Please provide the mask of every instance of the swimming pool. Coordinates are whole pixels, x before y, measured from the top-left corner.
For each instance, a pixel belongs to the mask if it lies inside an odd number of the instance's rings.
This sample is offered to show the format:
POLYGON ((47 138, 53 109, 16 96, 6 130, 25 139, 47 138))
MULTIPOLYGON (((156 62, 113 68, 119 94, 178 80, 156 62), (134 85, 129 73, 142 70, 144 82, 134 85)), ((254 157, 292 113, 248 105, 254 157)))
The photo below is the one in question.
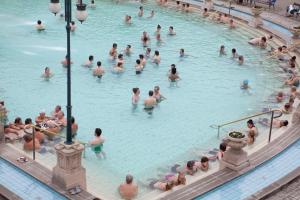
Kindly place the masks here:
MULTIPOLYGON (((217 147, 219 142, 216 136, 216 131, 210 128, 211 125, 259 111, 269 103, 265 101, 273 91, 281 86, 285 76, 276 67, 279 63, 269 59, 261 63, 267 51, 248 46, 247 41, 253 34, 253 29, 240 27, 236 30, 229 30, 225 25, 215 24, 206 19, 199 18, 199 14, 177 12, 173 9, 159 8, 150 2, 145 4, 145 16, 154 8, 157 14, 151 19, 137 17, 137 11, 140 4, 132 1, 117 4, 106 0, 96 2, 98 9, 90 10, 88 20, 81 25, 77 22, 77 30, 72 36, 72 96, 73 114, 79 124, 78 140, 87 141, 92 139, 94 127, 101 127, 106 141, 104 147, 107 156, 106 160, 98 160, 91 151, 87 150, 84 165, 87 169, 88 188, 97 193, 102 194, 109 199, 116 198, 116 189, 127 173, 131 173, 141 182, 157 175, 157 169, 195 157, 194 149, 209 149, 217 147), (156 107, 152 115, 144 113, 141 102, 137 109, 133 109, 131 103, 131 89, 138 86, 141 91, 141 99, 146 98, 147 92, 156 85, 160 85, 162 94, 168 98, 156 107), (140 43, 141 34, 145 30, 150 34, 152 51, 159 50, 162 58, 161 64, 157 66, 149 62, 141 75, 135 76, 134 64, 139 54, 146 52, 140 43), (125 58, 125 73, 117 75, 110 72, 112 64, 108 59, 108 52, 114 42, 118 43, 119 52, 129 44, 133 46, 134 55, 125 58), (94 55, 96 61, 101 60, 107 72, 101 81, 93 77, 91 71, 80 66, 90 54, 94 55), (166 75, 172 63, 175 63, 182 79, 176 87, 170 85, 166 75), (240 66, 230 58, 230 48, 237 48, 238 53, 244 55, 247 64, 240 66), (154 36, 157 24, 161 24, 163 44, 157 45, 154 36), (244 79, 248 79, 252 88, 250 94, 240 90, 240 84, 244 79), (218 50, 221 43, 226 45, 228 56, 219 58, 218 50), (129 26, 123 23, 124 14, 133 15, 133 24, 129 26), (174 37, 167 36, 167 29, 172 25, 177 33, 174 37), (178 58, 180 48, 184 48, 189 56, 183 59, 178 58)), ((0 73, 6 76, 0 79, 0 93, 10 111, 8 118, 12 119, 17 116, 34 118, 43 108, 50 112, 56 104, 65 105, 66 99, 66 71, 60 64, 66 52, 65 22, 57 17, 53 16, 48 10, 46 1, 17 1, 2 0, 0 17, 3 29, 0 33, 0 73), (41 74, 47 65, 52 69, 54 76, 48 82, 42 79, 41 74), (33 29, 36 19, 41 19, 46 25, 46 31, 39 33, 33 29)), ((47 166, 51 168, 56 159, 50 160, 47 166)), ((45 154, 45 159, 51 155, 45 154)))
POLYGON ((1 157, 0 162, 0 184, 19 196, 20 197, 25 200, 67 200, 67 199, 50 188, 24 172, 21 170, 12 165, 3 159, 1 157))

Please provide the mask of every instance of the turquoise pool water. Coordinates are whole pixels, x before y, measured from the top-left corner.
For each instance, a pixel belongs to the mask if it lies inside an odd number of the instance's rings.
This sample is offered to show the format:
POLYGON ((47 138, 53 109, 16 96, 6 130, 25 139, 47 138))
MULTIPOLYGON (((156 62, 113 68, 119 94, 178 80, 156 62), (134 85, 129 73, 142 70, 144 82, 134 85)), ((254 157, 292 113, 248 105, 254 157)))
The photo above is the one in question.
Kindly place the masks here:
POLYGON ((25 173, 21 170, 17 168, 1 158, 0 161, 0 184, 11 191, 12 192, 16 194, 20 197, 25 200, 67 200, 67 199, 36 179, 29 175, 25 173))
POLYGON ((241 200, 246 198, 259 191, 283 177, 294 170, 300 166, 300 162, 299 159, 294 159, 299 155, 300 151, 300 139, 298 141, 285 150, 280 154, 275 157, 271 160, 261 165, 248 173, 229 182, 215 189, 210 192, 195 199, 196 200, 241 200))
MULTIPOLYGON (((87 141, 92 139, 95 127, 101 127, 106 141, 104 147, 107 156, 107 160, 98 160, 88 149, 84 164, 87 169, 88 180, 99 179, 100 193, 112 193, 127 173, 131 173, 141 181, 157 175, 156 169, 194 157, 194 148, 210 149, 218 146, 219 141, 216 136, 216 130, 210 128, 210 125, 222 122, 259 111, 269 104, 264 100, 277 88, 281 86, 284 76, 277 67, 278 63, 272 60, 265 61, 261 64, 266 52, 248 45, 247 40, 253 36, 253 29, 241 28, 230 30, 224 25, 215 24, 206 19, 199 18, 199 14, 177 12, 173 9, 160 8, 151 3, 144 4, 146 17, 153 8, 156 13, 153 19, 137 18, 139 3, 131 2, 116 4, 108 0, 98 1, 96 10, 88 10, 89 14, 87 21, 81 24, 77 22, 77 30, 72 35, 72 96, 73 114, 79 124, 78 140, 87 141), (133 109, 131 102, 131 88, 140 87, 142 100, 147 97, 148 91, 156 85, 160 85, 162 94, 168 99, 157 105, 152 115, 145 113, 140 102, 137 109, 133 109), (162 60, 159 66, 154 65, 149 62, 141 75, 135 76, 134 64, 139 54, 146 52, 139 41, 144 30, 150 34, 152 51, 159 50, 162 60), (125 72, 119 75, 111 73, 112 64, 108 59, 108 52, 114 42, 118 43, 118 51, 122 50, 130 43, 133 47, 133 55, 125 58, 125 72), (97 60, 101 60, 107 72, 101 81, 93 77, 91 70, 81 67, 91 53, 97 60), (170 85, 166 75, 172 63, 175 63, 182 79, 177 87, 170 85), (238 53, 245 55, 246 65, 240 66, 230 58, 230 48, 237 48, 238 53), (157 45, 154 36, 157 24, 161 24, 163 44, 157 45), (243 79, 249 79, 252 88, 249 94, 240 90, 240 84, 243 79), (224 57, 219 57, 218 50, 221 43, 226 46, 228 55, 224 57), (130 14, 134 18, 131 26, 125 25, 123 21, 125 14, 130 14), (167 29, 172 25, 177 33, 174 37, 167 36, 167 29), (184 48, 189 56, 183 59, 178 58, 180 48, 184 48)), ((9 116, 11 120, 18 116, 23 118, 34 117, 44 108, 50 113, 57 104, 64 106, 66 102, 66 70, 60 64, 66 53, 66 43, 65 22, 48 11, 48 1, 30 0, 26 1, 18 0, 13 1, 1 0, 0 19, 2 23, 2 31, 0 31, 0 72, 2 76, 0 80, 0 97, 6 101, 6 105, 10 111, 9 116), (46 66, 50 67, 55 75, 48 81, 42 80, 41 75, 46 66), (37 19, 41 19, 46 24, 46 31, 39 33, 33 28, 37 19)))

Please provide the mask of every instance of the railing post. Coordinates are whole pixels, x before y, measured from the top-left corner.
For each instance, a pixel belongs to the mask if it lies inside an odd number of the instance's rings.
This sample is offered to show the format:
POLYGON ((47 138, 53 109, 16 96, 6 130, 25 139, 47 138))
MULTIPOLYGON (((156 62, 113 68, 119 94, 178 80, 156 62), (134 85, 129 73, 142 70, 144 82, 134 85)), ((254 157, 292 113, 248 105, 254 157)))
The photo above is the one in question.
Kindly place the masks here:
POLYGON ((35 127, 32 127, 33 131, 32 133, 33 135, 33 160, 35 160, 35 127))
POLYGON ((275 110, 272 110, 270 124, 269 136, 268 143, 270 143, 271 139, 272 129, 273 125, 274 111, 275 110))

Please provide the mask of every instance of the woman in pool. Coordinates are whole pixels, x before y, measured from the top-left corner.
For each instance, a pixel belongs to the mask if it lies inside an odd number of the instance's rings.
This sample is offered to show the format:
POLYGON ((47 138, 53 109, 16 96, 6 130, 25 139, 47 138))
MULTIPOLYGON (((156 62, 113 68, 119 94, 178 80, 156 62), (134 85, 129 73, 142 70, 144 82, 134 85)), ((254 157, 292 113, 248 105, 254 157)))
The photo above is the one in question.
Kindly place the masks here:
POLYGON ((225 48, 225 47, 226 46, 222 45, 221 44, 219 52, 219 56, 226 55, 225 48))
POLYGON ((248 132, 253 131, 254 131, 255 135, 255 137, 258 136, 258 130, 254 124, 253 120, 251 119, 247 121, 248 132))
POLYGON ((95 9, 96 7, 95 1, 93 0, 91 0, 91 3, 89 5, 90 8, 95 9))
POLYGON ((105 159, 105 154, 103 150, 103 147, 104 139, 102 135, 101 137, 102 131, 100 128, 96 128, 95 131, 95 138, 89 142, 89 144, 91 147, 92 151, 94 151, 94 152, 99 159, 101 156, 102 155, 105 159))
POLYGON ((143 67, 144 68, 146 64, 146 60, 143 54, 140 54, 139 57, 140 62, 143 67))
POLYGON ((141 73, 143 69, 143 65, 142 65, 140 60, 138 59, 137 58, 135 67, 136 73, 137 74, 141 74, 141 73))
POLYGON ((144 31, 142 36, 141 39, 143 46, 146 47, 150 41, 150 38, 146 31, 144 31))
POLYGON ((127 15, 125 15, 125 23, 127 24, 131 24, 131 16, 127 15))
MULTIPOLYGON (((61 64, 64 66, 62 67, 68 67, 68 60, 66 55, 65 58, 62 62, 61 60, 61 64)), ((71 59, 70 64, 73 64, 72 60, 71 59)))
POLYGON ((92 66, 93 68, 93 63, 94 59, 93 55, 90 55, 88 58, 88 59, 82 66, 91 68, 92 66))
POLYGON ((137 105, 140 99, 140 95, 139 97, 140 93, 140 92, 139 88, 133 88, 132 90, 133 94, 132 99, 132 103, 133 105, 137 105))
POLYGON ((180 78, 177 74, 177 69, 174 67, 171 68, 171 73, 169 75, 169 77, 168 77, 171 82, 175 82, 179 80, 180 80, 180 78))
POLYGON ((115 43, 113 43, 113 45, 110 51, 109 52, 110 59, 113 60, 117 58, 117 44, 115 43))
POLYGON ((103 69, 101 61, 99 61, 97 62, 97 66, 93 71, 93 75, 98 77, 99 79, 102 78, 102 77, 105 72, 104 67, 103 69))
POLYGON ((174 27, 172 26, 169 27, 169 33, 167 34, 172 36, 176 35, 176 32, 174 31, 174 27))
POLYGON ((38 20, 36 25, 36 29, 39 31, 45 30, 45 28, 44 23, 43 25, 41 20, 38 20))
POLYGON ((74 21, 71 21, 70 26, 70 31, 73 32, 76 30, 76 25, 74 21))
POLYGON ((160 56, 159 51, 156 50, 153 57, 152 62, 156 64, 159 64, 161 59, 160 56))
POLYGON ((159 86, 155 86, 154 89, 154 93, 153 97, 156 99, 157 103, 159 103, 164 100, 167 99, 162 95, 160 93, 160 87, 159 86))
POLYGON ((243 65, 244 61, 244 57, 241 55, 239 55, 238 59, 238 63, 239 65, 243 65))
POLYGON ((138 16, 141 17, 143 16, 144 12, 143 6, 140 6, 139 9, 138 16))
POLYGON ((49 67, 45 67, 44 72, 42 76, 42 77, 47 78, 53 77, 52 76, 53 74, 51 72, 49 67))
POLYGON ((145 58, 147 58, 147 59, 151 57, 151 48, 147 48, 145 54, 145 58))
POLYGON ((71 120, 71 126, 72 134, 72 138, 75 138, 77 136, 78 126, 78 125, 75 121, 75 119, 72 115, 71 120))

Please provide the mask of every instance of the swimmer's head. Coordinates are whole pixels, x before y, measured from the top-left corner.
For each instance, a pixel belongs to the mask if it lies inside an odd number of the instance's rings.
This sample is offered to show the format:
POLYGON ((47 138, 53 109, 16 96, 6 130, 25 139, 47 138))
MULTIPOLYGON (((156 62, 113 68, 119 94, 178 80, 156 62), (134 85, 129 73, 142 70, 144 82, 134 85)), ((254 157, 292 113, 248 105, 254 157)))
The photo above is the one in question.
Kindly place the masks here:
POLYGON ((39 19, 37 22, 38 25, 41 25, 42 23, 41 19, 40 21, 39 19))
POLYGON ((147 48, 146 50, 149 54, 151 52, 151 48, 147 48))
POLYGON ((279 97, 283 97, 284 93, 283 95, 283 92, 278 92, 277 96, 279 97))
POLYGON ((248 80, 244 80, 243 83, 243 85, 248 85, 249 83, 249 81, 248 80))
POLYGON ((220 150, 224 152, 226 151, 227 145, 226 143, 221 143, 219 147, 220 150))
POLYGON ((220 50, 224 50, 225 48, 225 46, 223 45, 221 45, 220 50))
POLYGON ((90 55, 89 57, 89 61, 93 61, 94 58, 93 55, 90 55))
POLYGON ((273 35, 269 35, 268 39, 272 39, 273 37, 273 35))
POLYGON ((247 126, 250 128, 254 127, 254 123, 252 119, 251 119, 247 121, 247 126))
POLYGON ((154 89, 155 92, 157 92, 161 89, 160 88, 159 86, 155 86, 154 89))
POLYGON ((285 111, 286 110, 289 110, 291 106, 290 103, 286 103, 284 106, 285 111))
POLYGON ((180 53, 184 53, 184 49, 182 47, 180 50, 180 53))
POLYGON ((73 21, 70 22, 72 23, 70 24, 75 25, 75 22, 73 21))
POLYGON ((188 3, 185 5, 188 7, 191 5, 188 3))
POLYGON ((99 128, 96 128, 95 131, 95 136, 99 137, 100 135, 101 137, 102 132, 103 131, 99 128))
POLYGON ((139 57, 141 60, 144 59, 144 55, 142 54, 140 54, 139 57))
POLYGON ((291 92, 296 92, 297 91, 297 87, 296 86, 292 86, 291 88, 291 92))
POLYGON ((238 58, 239 61, 244 61, 244 58, 241 54, 238 58))
POLYGON ((142 10, 143 10, 143 6, 140 6, 139 9, 142 10))
POLYGON ((232 50, 232 53, 236 53, 236 49, 234 47, 232 50))
POLYGON ((151 89, 148 93, 151 98, 153 95, 153 91, 151 89))
POLYGON ((157 26, 157 29, 161 29, 161 27, 159 23, 157 26))
POLYGON ((291 59, 295 61, 296 60, 296 56, 293 56, 291 59))
POLYGON ((176 67, 172 67, 171 70, 171 72, 174 76, 177 72, 177 71, 176 67))
POLYGON ((264 43, 265 42, 267 41, 266 37, 263 36, 261 39, 264 43))
POLYGON ((192 170, 194 165, 195 161, 188 161, 187 164, 187 168, 190 170, 192 170))
POLYGON ((131 49, 131 45, 127 45, 127 49, 131 49))
POLYGON ((207 12, 209 10, 206 8, 204 8, 204 12, 207 12))
POLYGON ((233 23, 233 19, 230 19, 230 23, 232 24, 233 23))
POLYGON ((282 47, 278 47, 278 51, 281 52, 282 52, 282 47))
POLYGON ((75 119, 72 115, 71 119, 71 123, 74 124, 75 123, 75 119))
POLYGON ((287 120, 283 120, 281 121, 280 122, 280 126, 282 127, 283 126, 287 126, 288 125, 288 121, 287 120))
POLYGON ((173 31, 174 27, 172 26, 170 26, 169 29, 171 31, 173 31))
POLYGON ((91 0, 91 4, 94 4, 96 2, 93 0, 91 0))
POLYGON ((122 65, 122 62, 118 62, 117 65, 119 67, 123 66, 122 65))
POLYGON ((114 42, 112 47, 114 48, 117 48, 117 44, 115 43, 114 42))
POLYGON ((24 125, 32 124, 32 119, 30 118, 26 118, 24 122, 26 124, 24 125))
POLYGON ((126 176, 126 183, 128 184, 132 184, 133 180, 133 176, 129 174, 126 176))
POLYGON ((176 4, 179 5, 180 5, 180 1, 176 1, 176 4))
POLYGON ((159 56, 159 51, 156 50, 155 53, 156 56, 159 56))
POLYGON ((118 57, 118 59, 123 59, 123 54, 119 54, 118 57))
POLYGON ((137 63, 138 65, 141 63, 140 59, 137 59, 136 61, 136 65, 137 63))
POLYGON ((97 64, 98 68, 99 67, 102 65, 101 61, 98 61, 97 64))
POLYGON ((171 69, 174 68, 176 68, 176 65, 175 64, 171 64, 171 69))
POLYGON ((201 163, 205 163, 209 161, 208 157, 204 156, 201 158, 201 163))
POLYGON ((134 94, 139 94, 139 90, 140 92, 139 88, 133 88, 132 90, 134 94))

